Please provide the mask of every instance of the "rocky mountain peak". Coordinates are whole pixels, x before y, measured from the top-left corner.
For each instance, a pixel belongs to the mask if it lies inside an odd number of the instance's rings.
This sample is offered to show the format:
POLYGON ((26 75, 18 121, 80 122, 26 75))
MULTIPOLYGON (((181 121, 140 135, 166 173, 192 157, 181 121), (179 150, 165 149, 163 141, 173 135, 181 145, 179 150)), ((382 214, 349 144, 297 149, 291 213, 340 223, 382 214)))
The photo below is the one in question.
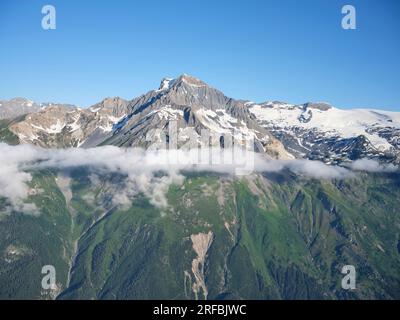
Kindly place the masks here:
POLYGON ((129 103, 129 101, 119 97, 107 97, 100 102, 90 107, 89 109, 91 112, 98 113, 96 112, 111 114, 117 117, 127 114, 127 107, 129 103))
POLYGON ((31 100, 21 97, 16 97, 11 99, 8 101, 14 103, 27 104, 25 105, 29 104, 33 104, 35 103, 31 100))
POLYGON ((231 99, 227 97, 220 91, 210 86, 201 80, 195 77, 185 74, 183 74, 176 78, 166 78, 162 79, 159 89, 151 92, 134 101, 137 110, 137 105, 138 101, 142 105, 141 109, 150 104, 154 105, 157 100, 159 105, 173 105, 185 107, 191 107, 205 109, 225 109, 231 99), (147 102, 152 101, 151 104, 147 102))
POLYGON ((102 100, 101 102, 104 106, 104 107, 108 108, 112 108, 113 106, 118 105, 124 104, 128 101, 122 98, 117 96, 118 97, 108 97, 102 100))
POLYGON ((186 74, 182 74, 182 75, 178 77, 176 82, 178 83, 181 82, 185 83, 189 85, 201 87, 207 86, 207 84, 201 80, 192 76, 186 74))
POLYGON ((197 87, 204 87, 208 86, 206 83, 199 79, 194 77, 187 74, 183 74, 176 78, 171 78, 167 77, 163 78, 161 82, 158 90, 160 91, 163 90, 167 90, 172 88, 181 86, 183 84, 190 86, 197 87))
POLYGON ((17 97, 9 100, 0 100, 0 119, 14 118, 24 114, 35 112, 39 110, 40 106, 33 101, 21 97, 17 97))

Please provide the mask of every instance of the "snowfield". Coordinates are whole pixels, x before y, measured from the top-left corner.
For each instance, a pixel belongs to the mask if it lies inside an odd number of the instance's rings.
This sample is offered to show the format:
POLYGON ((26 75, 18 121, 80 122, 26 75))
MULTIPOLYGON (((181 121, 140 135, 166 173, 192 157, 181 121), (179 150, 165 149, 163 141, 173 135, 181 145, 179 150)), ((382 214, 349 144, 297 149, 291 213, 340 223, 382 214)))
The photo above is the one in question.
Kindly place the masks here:
POLYGON ((250 112, 254 114, 256 118, 268 127, 272 126, 276 128, 287 129, 300 128, 308 130, 315 129, 319 131, 324 132, 326 136, 338 136, 342 138, 349 138, 364 135, 372 144, 376 148, 380 150, 388 150, 393 146, 384 138, 379 136, 377 132, 370 129, 388 128, 387 127, 398 129, 400 128, 400 113, 377 110, 365 109, 358 109, 344 110, 332 107, 327 110, 320 110, 316 108, 285 104, 278 104, 268 103, 263 105, 255 104, 250 107, 250 112))

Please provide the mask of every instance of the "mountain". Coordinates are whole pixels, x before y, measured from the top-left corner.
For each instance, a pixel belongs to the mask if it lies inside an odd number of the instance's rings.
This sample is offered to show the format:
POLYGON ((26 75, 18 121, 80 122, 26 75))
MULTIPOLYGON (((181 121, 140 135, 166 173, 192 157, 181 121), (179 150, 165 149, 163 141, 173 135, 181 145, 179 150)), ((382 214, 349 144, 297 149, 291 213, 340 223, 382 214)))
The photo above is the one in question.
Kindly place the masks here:
POLYGON ((400 113, 374 110, 342 110, 325 103, 308 103, 296 105, 276 101, 261 103, 233 99, 189 74, 174 79, 164 78, 159 87, 131 100, 108 98, 86 109, 56 103, 37 106, 34 110, 0 120, 0 147, 0 299, 356 299, 400 299, 400 216, 398 211, 400 195, 399 149, 400 113), (234 176, 224 171, 181 170, 166 169, 151 161, 151 170, 142 151, 130 147, 162 146, 173 139, 176 124, 178 147, 185 148, 191 135, 198 144, 203 130, 208 129, 216 138, 210 144, 226 148, 228 135, 233 133, 235 142, 241 144, 241 137, 254 138, 254 147, 261 159, 275 163, 307 167, 307 170, 294 170, 289 166, 274 170, 258 170, 244 176, 234 176), (356 268, 356 289, 346 290, 341 285, 343 278, 342 267, 350 264, 356 268), (42 287, 42 267, 52 265, 56 271, 56 285, 50 290, 42 287), (362 166, 352 170, 350 166, 362 162, 374 158, 372 170, 362 166), (339 172, 339 175, 323 175, 318 171, 339 172), (142 156, 135 157, 134 149, 142 156), (42 148, 30 148, 31 144, 42 148))
POLYGON ((37 104, 30 100, 23 98, 15 98, 10 100, 0 100, 0 120, 5 119, 10 119, 26 114, 30 113, 35 112, 41 109, 41 106, 37 104))
POLYGON ((278 102, 268 102, 261 104, 251 104, 249 108, 251 113, 255 115, 260 125, 267 129, 286 146, 289 151, 298 158, 303 158, 321 160, 328 163, 338 163, 368 157, 391 162, 400 163, 400 113, 365 109, 343 110, 333 107, 325 103, 308 103, 301 105, 295 105, 278 102))
MULTIPOLYGON (((164 145, 169 138, 171 121, 177 124, 178 136, 178 147, 186 144, 190 135, 200 142, 201 130, 208 129, 218 137, 224 134, 255 139, 254 147, 257 152, 265 153, 275 158, 286 159, 302 159, 319 160, 329 164, 337 164, 364 158, 370 158, 389 163, 400 164, 400 113, 364 109, 342 110, 325 103, 306 103, 299 106, 282 102, 268 102, 259 104, 248 101, 232 99, 198 79, 184 74, 175 79, 166 78, 161 81, 160 87, 129 101, 118 98, 108 98, 87 109, 55 104, 46 106, 18 121, 2 125, 7 128, 7 137, 13 135, 13 141, 18 140, 22 143, 29 143, 46 147, 93 147, 98 145, 133 146, 147 147, 151 144, 164 145)), ((211 140, 213 144, 224 146, 223 138, 211 140)))
MULTIPOLYGON (((398 202, 400 195, 400 174, 360 174, 357 179, 323 181, 305 179, 287 172, 249 176, 242 179, 234 179, 221 175, 188 173, 183 185, 172 185, 167 192, 169 207, 161 209, 151 204, 145 195, 137 195, 126 208, 114 206, 109 196, 118 194, 123 176, 108 174, 94 176, 88 169, 78 168, 68 174, 45 170, 35 172, 30 185, 36 192, 30 196, 30 201, 36 204, 41 214, 35 217, 16 212, 1 216, 0 223, 0 285, 0 298, 8 299, 168 299, 400 299, 400 250, 398 202), (57 269, 57 288, 53 291, 43 290, 40 284, 42 279, 41 268, 49 263, 57 269), (357 290, 342 290, 340 283, 344 276, 341 272, 342 265, 355 265, 357 272, 357 290)), ((0 213, 4 205, 4 201, 0 201, 0 213)))
POLYGON ((75 106, 68 104, 56 104, 48 102, 49 103, 37 103, 31 100, 23 98, 14 98, 10 100, 0 100, 0 120, 11 120, 23 115, 34 113, 52 106, 56 105, 61 106, 65 108, 75 108, 75 106))
POLYGON ((26 143, 48 148, 58 148, 86 146, 90 144, 95 145, 111 132, 115 123, 117 123, 126 113, 126 101, 120 98, 106 98, 101 102, 87 109, 83 109, 73 106, 68 106, 60 104, 50 104, 36 112, 28 114, 15 121, 8 125, 9 131, 18 139, 20 143, 26 143))
MULTIPOLYGON (((279 141, 257 123, 250 113, 244 102, 235 100, 227 97, 221 92, 209 86, 200 80, 187 75, 183 75, 175 79, 164 79, 158 90, 154 90, 131 101, 128 105, 129 113, 116 126, 110 138, 105 140, 102 144, 110 144, 118 146, 147 146, 151 143, 165 143, 158 133, 158 140, 155 130, 161 130, 169 139, 169 127, 170 121, 176 121, 178 133, 178 145, 187 142, 190 127, 196 139, 200 141, 201 129, 208 129, 211 133, 215 133, 218 137, 222 134, 234 134, 234 129, 246 139, 251 137, 255 139, 255 150, 261 152, 265 152, 273 156, 281 158, 289 158, 290 156, 279 141), (151 135, 153 141, 148 141, 151 135)), ((210 142, 218 146, 223 143, 219 140, 210 142)))

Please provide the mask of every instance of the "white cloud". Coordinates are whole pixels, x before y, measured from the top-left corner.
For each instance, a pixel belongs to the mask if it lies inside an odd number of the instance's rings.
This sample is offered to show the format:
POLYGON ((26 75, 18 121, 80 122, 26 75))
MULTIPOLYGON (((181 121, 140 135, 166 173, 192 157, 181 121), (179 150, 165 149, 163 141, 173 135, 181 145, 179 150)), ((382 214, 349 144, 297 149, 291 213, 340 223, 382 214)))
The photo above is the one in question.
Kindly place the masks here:
MULTIPOLYGON (((23 212, 33 214, 38 214, 34 204, 25 203, 23 200, 27 198, 29 191, 28 183, 33 179, 30 174, 21 170, 20 165, 35 160, 37 156, 37 152, 32 148, 19 147, 14 147, 4 144, 0 144, 0 196, 6 198, 13 209, 23 212)), ((7 208, 7 213, 11 208, 7 208)))
POLYGON ((282 170, 287 169, 299 175, 302 175, 306 177, 318 179, 342 179, 354 176, 352 172, 344 167, 328 165, 318 161, 304 160, 265 160, 259 159, 256 164, 255 170, 259 172, 277 172, 282 170))
POLYGON ((381 164, 378 162, 374 160, 366 159, 362 159, 354 161, 350 164, 350 168, 353 170, 357 171, 376 172, 392 172, 397 170, 398 168, 392 164, 381 164))
POLYGON ((174 183, 180 184, 184 180, 181 170, 194 171, 211 171, 220 173, 233 174, 240 168, 252 169, 256 172, 276 172, 286 169, 306 177, 321 179, 342 179, 347 177, 354 176, 353 170, 357 171, 361 170, 374 172, 396 170, 393 165, 383 165, 371 160, 359 160, 346 167, 327 165, 317 161, 301 160, 277 160, 267 159, 261 154, 234 152, 227 150, 213 150, 206 158, 210 157, 215 160, 213 164, 206 162, 199 164, 199 155, 197 150, 146 151, 142 149, 135 148, 125 149, 112 146, 107 146, 88 149, 75 148, 71 149, 44 149, 28 145, 10 146, 0 143, 0 196, 7 198, 14 209, 23 212, 34 212, 35 208, 24 202, 29 193, 28 183, 33 179, 27 170, 46 168, 68 169, 85 166, 90 168, 92 173, 89 178, 96 186, 100 181, 97 175, 115 173, 126 177, 121 183, 121 187, 113 190, 112 201, 114 205, 130 206, 134 196, 141 192, 149 197, 152 204, 159 207, 166 207, 168 204, 165 196, 169 186, 174 183), (219 164, 214 163, 219 160, 219 164))

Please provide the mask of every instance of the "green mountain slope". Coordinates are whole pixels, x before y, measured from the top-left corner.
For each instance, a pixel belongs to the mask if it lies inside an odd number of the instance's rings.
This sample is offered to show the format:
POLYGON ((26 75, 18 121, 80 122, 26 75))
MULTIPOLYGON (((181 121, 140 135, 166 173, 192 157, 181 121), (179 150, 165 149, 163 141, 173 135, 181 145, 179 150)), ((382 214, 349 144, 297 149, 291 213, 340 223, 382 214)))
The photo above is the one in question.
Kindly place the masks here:
POLYGON ((9 127, 14 123, 18 122, 24 119, 26 117, 24 116, 20 116, 13 120, 10 120, 0 119, 0 142, 2 142, 6 143, 10 145, 16 145, 20 143, 18 136, 17 136, 11 131, 9 127))
POLYGON ((238 178, 209 174, 187 174, 183 184, 170 186, 167 196, 169 207, 164 209, 154 207, 144 195, 137 196, 127 208, 115 207, 107 196, 110 186, 106 181, 118 184, 119 177, 104 176, 94 185, 89 172, 83 169, 70 172, 67 189, 53 171, 36 173, 34 181, 44 191, 31 197, 42 213, 38 218, 15 213, 1 216, 0 258, 0 298, 44 298, 53 297, 41 289, 41 265, 50 264, 56 266, 59 299, 314 299, 400 299, 400 217, 398 210, 400 195, 400 174, 359 174, 356 178, 338 181, 324 181, 305 179, 287 172, 238 178), (348 291, 341 288, 341 268, 345 265, 354 265, 357 272, 357 289, 348 291), (20 253, 10 260, 10 246, 16 246, 20 253))

